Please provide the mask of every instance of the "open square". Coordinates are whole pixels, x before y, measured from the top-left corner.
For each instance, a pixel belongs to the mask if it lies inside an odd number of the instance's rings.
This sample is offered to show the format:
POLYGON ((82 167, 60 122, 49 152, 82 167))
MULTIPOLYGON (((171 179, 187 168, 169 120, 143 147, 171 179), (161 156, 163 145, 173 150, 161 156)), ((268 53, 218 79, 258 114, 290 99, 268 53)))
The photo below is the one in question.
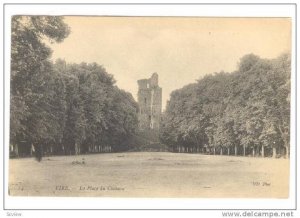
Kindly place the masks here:
POLYGON ((128 152, 124 153, 117 153, 71 156, 57 156, 45 157, 42 162, 37 162, 33 158, 11 159, 9 163, 10 176, 9 195, 18 196, 72 196, 81 197, 85 196, 102 197, 193 197, 204 198, 208 197, 223 198, 287 198, 289 187, 289 159, 260 158, 211 155, 173 153, 161 152, 128 152))

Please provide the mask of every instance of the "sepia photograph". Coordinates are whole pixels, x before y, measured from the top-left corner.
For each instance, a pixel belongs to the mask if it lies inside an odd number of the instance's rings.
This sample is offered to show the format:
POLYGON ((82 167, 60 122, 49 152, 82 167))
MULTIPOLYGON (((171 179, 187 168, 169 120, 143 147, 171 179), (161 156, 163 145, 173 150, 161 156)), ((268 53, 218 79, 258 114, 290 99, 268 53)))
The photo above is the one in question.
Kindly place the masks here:
POLYGON ((1 218, 14 216, 35 218, 70 217, 128 217, 132 218, 175 217, 297 217, 298 163, 297 137, 300 133, 297 127, 297 26, 297 5, 289 1, 285 3, 163 3, 121 3, 96 1, 66 3, 53 1, 14 3, 3 0, 3 75, 0 79, 3 83, 2 98, 3 129, 0 134, 3 139, 2 153, 3 159, 3 205, 1 218))
POLYGON ((210 17, 84 16, 16 15, 11 17, 10 106, 8 196, 77 197, 175 198, 256 198, 289 199, 290 169, 290 143, 291 59, 291 18, 269 17, 210 17))

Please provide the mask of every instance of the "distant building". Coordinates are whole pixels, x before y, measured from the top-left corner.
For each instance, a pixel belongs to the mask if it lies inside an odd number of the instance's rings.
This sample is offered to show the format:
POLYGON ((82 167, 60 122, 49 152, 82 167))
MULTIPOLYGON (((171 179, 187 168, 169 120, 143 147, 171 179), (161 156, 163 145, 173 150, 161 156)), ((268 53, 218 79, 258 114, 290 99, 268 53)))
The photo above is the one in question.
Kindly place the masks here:
POLYGON ((138 92, 139 116, 139 126, 140 130, 146 130, 148 129, 159 130, 160 122, 161 118, 162 104, 162 88, 158 86, 158 75, 157 73, 153 73, 150 79, 142 79, 137 81, 139 87, 138 92))

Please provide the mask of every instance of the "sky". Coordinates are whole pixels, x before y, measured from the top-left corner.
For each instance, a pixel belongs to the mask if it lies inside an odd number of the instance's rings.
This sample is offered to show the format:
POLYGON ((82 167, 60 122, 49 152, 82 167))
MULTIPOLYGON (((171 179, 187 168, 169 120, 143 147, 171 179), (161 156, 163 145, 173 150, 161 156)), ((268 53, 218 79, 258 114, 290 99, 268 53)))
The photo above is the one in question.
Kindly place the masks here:
POLYGON ((159 84, 162 89, 163 110, 171 92, 197 80, 208 74, 221 71, 230 72, 236 70, 240 58, 246 54, 253 53, 263 58, 275 58, 285 52, 291 52, 291 20, 287 18, 210 18, 188 17, 108 17, 68 16, 64 20, 70 27, 72 33, 61 43, 51 45, 53 52, 52 59, 62 58, 70 63, 95 62, 103 66, 109 74, 113 74, 118 87, 132 93, 133 97, 137 99, 138 86, 137 80, 151 77, 152 73, 156 72, 159 76, 159 84))

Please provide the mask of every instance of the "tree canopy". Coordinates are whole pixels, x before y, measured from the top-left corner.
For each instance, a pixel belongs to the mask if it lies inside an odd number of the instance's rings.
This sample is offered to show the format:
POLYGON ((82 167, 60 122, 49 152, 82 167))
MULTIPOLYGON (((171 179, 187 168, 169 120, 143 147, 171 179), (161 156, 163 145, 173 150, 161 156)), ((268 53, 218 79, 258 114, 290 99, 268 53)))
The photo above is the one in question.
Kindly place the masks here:
POLYGON ((221 72, 206 76, 202 79, 193 84, 188 85, 172 93, 163 118, 161 133, 161 140, 168 145, 175 151, 183 151, 187 152, 200 151, 210 152, 212 149, 221 153, 224 149, 228 150, 228 154, 232 153, 265 155, 264 150, 273 149, 273 153, 289 154, 290 94, 290 56, 286 54, 272 60, 262 59, 255 55, 249 54, 241 58, 236 72, 228 73, 221 72))
POLYGON ((62 17, 56 16, 13 16, 12 21, 11 72, 10 137, 11 148, 16 154, 29 155, 32 151, 51 154, 76 154, 86 152, 115 151, 126 150, 130 145, 130 141, 137 129, 137 105, 131 94, 119 89, 115 84, 113 76, 97 63, 68 64, 63 60, 57 60, 54 64, 50 59, 52 51, 47 45, 46 41, 53 43, 60 43, 69 35, 70 29, 64 22, 62 17))

